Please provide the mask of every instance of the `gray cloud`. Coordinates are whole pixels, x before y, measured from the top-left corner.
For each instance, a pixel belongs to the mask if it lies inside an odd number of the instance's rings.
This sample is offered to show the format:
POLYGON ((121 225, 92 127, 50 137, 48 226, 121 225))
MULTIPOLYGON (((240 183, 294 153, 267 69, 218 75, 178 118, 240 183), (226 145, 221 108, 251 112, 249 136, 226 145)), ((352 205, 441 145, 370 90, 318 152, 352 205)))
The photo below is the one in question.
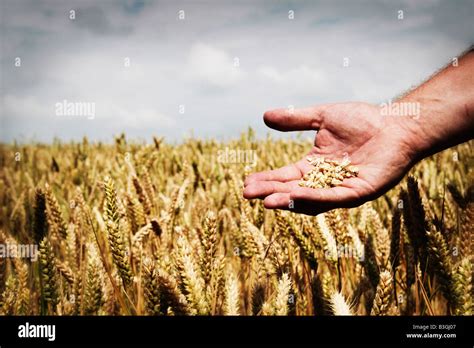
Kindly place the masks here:
POLYGON ((132 30, 132 26, 115 26, 111 20, 107 17, 105 12, 106 10, 98 6, 94 5, 95 6, 81 8, 72 11, 75 11, 74 15, 78 17, 72 22, 79 27, 90 31, 91 33, 99 35, 127 35, 131 34, 132 30))
POLYGON ((1 137, 3 141, 36 139, 49 142, 54 137, 77 139, 85 135, 95 139, 109 140, 113 134, 124 131, 133 137, 149 138, 154 133, 177 141, 191 132, 196 136, 231 137, 252 125, 260 135, 267 133, 260 116, 267 109, 292 105, 296 107, 327 102, 357 100, 379 103, 419 83, 474 41, 473 6, 472 1, 300 1, 296 2, 252 1, 233 2, 229 1, 50 1, 2 0, 3 17, 1 67, 3 76, 1 137), (90 119, 78 117, 62 118, 55 115, 55 103, 65 100, 96 103, 96 117, 90 119), (76 10, 76 20, 71 21, 68 17, 70 9, 76 10), (178 20, 178 10, 185 10, 185 21, 178 20), (14 67, 15 57, 21 57, 22 67, 14 67), (341 65, 345 56, 351 61, 347 69, 341 65), (288 10, 294 10, 295 20, 288 20, 288 10), (398 10, 403 10, 404 20, 397 20, 398 10), (131 62, 129 67, 123 66, 127 58, 131 62))

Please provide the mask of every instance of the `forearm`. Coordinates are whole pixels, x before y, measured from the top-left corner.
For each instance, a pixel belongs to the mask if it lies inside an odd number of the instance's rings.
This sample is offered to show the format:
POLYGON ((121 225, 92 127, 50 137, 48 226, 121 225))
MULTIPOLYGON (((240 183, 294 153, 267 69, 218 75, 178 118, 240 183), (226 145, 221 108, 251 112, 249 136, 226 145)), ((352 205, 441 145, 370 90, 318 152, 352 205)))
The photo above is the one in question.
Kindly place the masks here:
POLYGON ((419 103, 419 115, 399 118, 400 126, 406 129, 410 145, 413 150, 416 161, 447 148, 472 139, 474 134, 474 53, 472 49, 461 58, 460 57, 458 66, 449 66, 437 74, 431 79, 398 101, 402 102, 419 103))

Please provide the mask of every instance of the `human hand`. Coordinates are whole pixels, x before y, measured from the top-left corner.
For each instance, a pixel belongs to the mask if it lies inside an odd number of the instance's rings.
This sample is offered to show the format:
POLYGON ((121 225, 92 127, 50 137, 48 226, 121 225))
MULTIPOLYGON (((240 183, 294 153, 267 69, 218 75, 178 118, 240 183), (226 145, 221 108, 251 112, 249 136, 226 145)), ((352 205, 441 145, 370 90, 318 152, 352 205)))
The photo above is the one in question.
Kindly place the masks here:
POLYGON ((321 156, 332 159, 340 159, 347 157, 359 170, 358 176, 344 180, 341 185, 332 188, 316 189, 298 186, 299 181, 312 167, 305 158, 295 163, 278 169, 251 174, 245 180, 244 197, 248 199, 257 198, 264 199, 264 207, 272 209, 283 209, 305 214, 314 215, 336 208, 357 206, 380 196, 398 183, 415 162, 416 154, 413 145, 413 136, 408 125, 412 121, 409 117, 391 116, 382 116, 380 107, 365 103, 342 103, 338 104, 328 104, 297 110, 280 109, 266 112, 263 119, 269 127, 282 131, 317 130, 314 145, 308 154, 321 156))

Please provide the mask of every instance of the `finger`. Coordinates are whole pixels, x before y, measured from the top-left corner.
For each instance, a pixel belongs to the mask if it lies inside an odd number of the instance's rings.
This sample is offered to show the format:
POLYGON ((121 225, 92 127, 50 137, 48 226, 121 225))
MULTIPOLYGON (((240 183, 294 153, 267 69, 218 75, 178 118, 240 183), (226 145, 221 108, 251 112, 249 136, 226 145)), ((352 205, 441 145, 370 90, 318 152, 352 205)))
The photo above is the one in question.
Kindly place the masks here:
POLYGON ((285 210, 289 209, 290 203, 290 194, 288 193, 275 193, 266 197, 263 202, 265 207, 265 208, 272 209, 285 209, 285 210))
POLYGON ((275 193, 268 196, 264 199, 264 204, 265 208, 270 209, 274 209, 287 210, 296 213, 300 214, 313 215, 317 215, 324 212, 330 209, 324 207, 320 207, 316 204, 302 201, 295 202, 291 200, 290 195, 286 193, 275 193))
POLYGON ((296 186, 289 183, 285 183, 277 181, 262 181, 258 182, 254 182, 245 187, 243 194, 244 198, 249 199, 259 198, 263 198, 274 193, 288 193, 296 186))
POLYGON ((281 131, 318 130, 322 121, 322 115, 325 105, 318 106, 291 110, 292 109, 277 109, 268 111, 264 113, 264 122, 269 127, 281 131))
POLYGON ((301 161, 293 164, 288 165, 278 169, 259 172, 251 174, 247 177, 244 183, 244 186, 250 185, 252 183, 259 181, 278 181, 285 182, 293 180, 299 180, 303 175, 302 171, 300 167, 301 165, 301 161))
POLYGON ((347 207, 353 207, 359 205, 361 202, 361 198, 356 191, 350 188, 341 186, 325 189, 317 189, 298 187, 293 190, 290 195, 292 200, 299 201, 311 202, 318 205, 321 209, 328 209, 347 207))

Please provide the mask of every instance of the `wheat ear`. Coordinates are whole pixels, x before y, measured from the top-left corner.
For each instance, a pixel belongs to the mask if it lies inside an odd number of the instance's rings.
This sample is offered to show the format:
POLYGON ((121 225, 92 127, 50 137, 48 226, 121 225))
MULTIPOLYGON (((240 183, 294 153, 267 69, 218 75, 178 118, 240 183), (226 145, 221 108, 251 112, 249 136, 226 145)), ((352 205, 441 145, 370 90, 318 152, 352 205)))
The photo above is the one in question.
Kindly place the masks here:
POLYGON ((89 251, 89 256, 87 268, 87 275, 85 291, 84 298, 84 311, 86 315, 98 314, 101 307, 104 302, 104 295, 102 283, 101 264, 99 257, 95 248, 94 248, 89 251))
POLYGON ((59 234, 63 239, 67 239, 67 228, 59 203, 53 193, 50 187, 46 184, 45 189, 45 195, 47 203, 47 210, 48 220, 51 228, 52 226, 59 234))
MULTIPOLYGON (((0 306, 1 308, 2 295, 3 291, 4 291, 7 278, 7 259, 3 257, 0 257, 0 306)), ((4 246, 6 242, 6 237, 2 230, 0 230, 0 246, 4 246)))
POLYGON ((212 262, 215 258, 217 249, 217 225, 216 214, 210 210, 206 215, 204 223, 204 227, 201 240, 202 244, 202 250, 203 250, 200 262, 201 270, 202 275, 206 286, 209 285, 211 278, 213 268, 212 267, 212 262))
POLYGON ((401 211, 398 207, 394 209, 391 224, 391 231, 390 252, 390 256, 389 258, 392 270, 394 272, 399 264, 400 246, 401 219, 401 211))
POLYGON ((15 267, 17 268, 18 280, 18 295, 16 303, 16 313, 20 315, 26 315, 30 314, 30 301, 31 291, 28 283, 29 273, 29 269, 27 264, 24 262, 17 261, 19 262, 15 262, 15 267))
POLYGON ((331 295, 330 300, 330 307, 334 315, 339 316, 349 316, 353 315, 351 307, 346 301, 342 293, 338 292, 335 292, 331 295))
POLYGON ((316 269, 317 265, 317 254, 316 249, 311 239, 306 236, 303 231, 301 227, 296 224, 295 220, 292 216, 288 216, 288 226, 289 226, 288 230, 299 246, 313 269, 316 269))
POLYGON ((380 273, 380 279, 377 288, 371 312, 371 315, 388 315, 390 309, 391 301, 391 297, 393 290, 393 284, 392 277, 390 272, 386 270, 380 273))
POLYGON ((5 288, 2 294, 1 298, 1 302, 2 306, 0 309, 0 313, 3 315, 14 315, 15 313, 16 302, 18 283, 16 278, 11 273, 7 279, 5 283, 5 288))
POLYGON ((177 285, 175 280, 169 275, 163 272, 158 272, 157 278, 159 282, 160 304, 161 309, 164 314, 168 314, 170 309, 174 315, 188 315, 192 314, 186 299, 184 295, 180 291, 177 285))
POLYGON ((112 254, 113 260, 125 285, 129 285, 132 280, 132 275, 129 258, 126 255, 126 248, 120 228, 120 220, 119 216, 115 186, 113 181, 110 177, 106 177, 104 182, 105 196, 105 214, 104 219, 106 222, 106 226, 108 233, 109 244, 112 254))
POLYGON ((320 235, 321 242, 324 253, 327 260, 335 264, 338 260, 338 254, 336 241, 334 237, 331 233, 326 221, 324 214, 320 214, 316 217, 317 221, 318 231, 320 235))
POLYGON ((35 192, 34 220, 33 221, 33 238, 36 243, 39 243, 43 239, 47 232, 46 211, 46 196, 44 190, 38 187, 35 192))
POLYGON ((144 284, 144 289, 147 307, 148 312, 152 315, 158 315, 162 314, 160 306, 160 293, 159 284, 158 271, 154 262, 148 260, 144 262, 143 268, 144 284))
POLYGON ((56 262, 51 245, 47 237, 46 237, 40 242, 39 249, 39 257, 41 277, 42 289, 42 298, 45 303, 48 307, 48 312, 51 314, 55 312, 57 305, 59 301, 59 288, 57 274, 58 276, 58 270, 56 266, 56 262))
POLYGON ((473 284, 472 271, 473 273, 472 263, 468 256, 461 260, 455 278, 456 283, 457 291, 460 295, 458 306, 456 310, 456 315, 467 315, 465 316, 473 315, 474 311, 473 290, 474 289, 473 284))
POLYGON ((461 295, 456 285, 453 277, 454 271, 446 242, 442 234, 436 229, 432 228, 427 234, 428 242, 428 249, 430 256, 430 262, 432 259, 434 271, 438 277, 441 287, 442 292, 453 308, 456 308, 461 295))
POLYGON ((145 214, 149 215, 151 212, 151 208, 152 206, 149 198, 147 193, 143 187, 139 179, 135 176, 132 179, 133 184, 135 188, 138 198, 144 209, 145 214))
POLYGON ((274 314, 282 316, 288 314, 288 309, 289 297, 292 285, 291 280, 289 277, 288 273, 284 273, 278 283, 277 294, 274 303, 274 314))
POLYGON ((410 239, 414 246, 417 258, 422 263, 422 269, 425 269, 425 264, 428 256, 426 247, 427 243, 427 239, 426 232, 429 228, 428 224, 426 220, 426 216, 419 189, 417 180, 410 175, 407 180, 408 198, 408 202, 404 202, 404 208, 408 205, 409 214, 404 217, 405 222, 410 239))
POLYGON ((240 314, 240 289, 238 280, 236 276, 231 272, 226 280, 225 289, 224 315, 231 315, 235 316, 240 314))
POLYGON ((190 248, 189 243, 184 236, 180 234, 177 241, 177 256, 175 260, 177 270, 180 276, 183 290, 184 289, 187 300, 200 315, 205 315, 209 313, 209 309, 208 304, 205 298, 204 285, 203 279, 199 273, 190 248))

